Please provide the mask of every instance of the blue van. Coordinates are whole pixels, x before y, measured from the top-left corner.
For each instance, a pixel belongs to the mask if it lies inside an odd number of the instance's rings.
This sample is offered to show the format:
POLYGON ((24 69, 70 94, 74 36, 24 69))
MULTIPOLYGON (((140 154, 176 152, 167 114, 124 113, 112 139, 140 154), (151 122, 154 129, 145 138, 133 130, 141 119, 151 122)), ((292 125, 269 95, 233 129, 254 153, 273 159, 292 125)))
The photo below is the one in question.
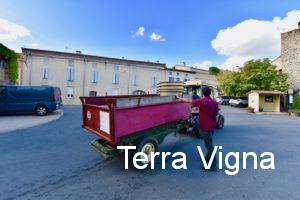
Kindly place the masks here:
POLYGON ((60 88, 56 87, 46 86, 6 86, 0 85, 0 114, 12 114, 31 113, 35 113, 40 116, 43 116, 62 107, 61 93, 60 88))

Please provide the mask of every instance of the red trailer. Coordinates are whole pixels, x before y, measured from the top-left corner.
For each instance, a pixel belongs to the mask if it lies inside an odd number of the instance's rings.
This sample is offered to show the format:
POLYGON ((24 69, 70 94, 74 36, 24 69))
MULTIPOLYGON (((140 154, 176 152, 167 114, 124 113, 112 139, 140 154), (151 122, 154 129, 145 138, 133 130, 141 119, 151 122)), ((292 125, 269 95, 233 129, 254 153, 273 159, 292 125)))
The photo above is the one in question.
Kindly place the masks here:
POLYGON ((147 154, 152 152, 157 151, 158 144, 162 143, 166 135, 175 131, 178 127, 180 121, 187 119, 190 115, 190 109, 191 105, 189 103, 176 101, 175 96, 170 96, 162 97, 158 95, 123 95, 121 96, 85 97, 81 97, 83 121, 82 127, 100 137, 100 139, 92 142, 92 146, 104 156, 107 157, 117 154, 116 146, 121 145, 133 145, 137 147, 137 151, 141 151, 147 154))

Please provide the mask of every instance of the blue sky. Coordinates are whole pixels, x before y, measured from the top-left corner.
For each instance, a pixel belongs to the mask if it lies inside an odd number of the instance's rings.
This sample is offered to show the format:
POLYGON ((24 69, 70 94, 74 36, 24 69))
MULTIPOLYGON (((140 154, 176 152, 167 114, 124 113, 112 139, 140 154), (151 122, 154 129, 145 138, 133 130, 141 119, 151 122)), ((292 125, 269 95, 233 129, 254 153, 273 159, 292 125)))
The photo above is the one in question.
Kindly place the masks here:
POLYGON ((184 60, 187 64, 204 68, 212 64, 226 68, 223 64, 228 62, 229 66, 245 61, 245 59, 267 57, 276 57, 280 50, 278 44, 280 33, 273 30, 279 27, 280 31, 296 28, 296 21, 300 21, 300 1, 292 0, 264 0, 260 1, 242 0, 212 0, 208 1, 144 0, 126 1, 104 0, 100 1, 40 0, 0 0, 0 18, 7 28, 2 31, 0 25, 0 41, 9 47, 19 51, 22 46, 63 51, 68 47, 68 51, 80 50, 84 53, 113 57, 122 57, 141 60, 159 61, 165 63, 170 67, 177 63, 181 64, 184 60), (10 30, 9 22, 25 28, 28 32, 17 34, 18 28, 10 30), (145 28, 138 36, 135 32, 141 27, 145 28), (150 35, 154 33, 157 40, 151 40, 150 35), (263 38, 273 38, 265 44, 260 41, 267 41, 263 38), (224 34, 218 35, 219 31, 228 29, 224 34), (249 25, 254 28, 250 31, 245 30, 249 25), (286 14, 294 10, 289 18, 286 14), (10 37, 6 34, 15 34, 15 37, 10 37), (211 42, 216 39, 213 47, 211 42), (273 35, 269 37, 272 32, 277 32, 273 35))

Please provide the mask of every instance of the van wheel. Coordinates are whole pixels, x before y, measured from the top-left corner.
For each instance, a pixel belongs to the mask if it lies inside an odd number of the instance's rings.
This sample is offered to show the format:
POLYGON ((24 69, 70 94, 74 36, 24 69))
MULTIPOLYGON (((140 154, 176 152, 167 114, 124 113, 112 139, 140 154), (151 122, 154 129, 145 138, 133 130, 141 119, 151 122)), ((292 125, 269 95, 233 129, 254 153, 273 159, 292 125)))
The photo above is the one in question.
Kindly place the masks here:
POLYGON ((47 111, 48 113, 47 109, 48 108, 42 105, 38 106, 37 106, 35 110, 35 113, 39 116, 43 116, 47 115, 47 111))

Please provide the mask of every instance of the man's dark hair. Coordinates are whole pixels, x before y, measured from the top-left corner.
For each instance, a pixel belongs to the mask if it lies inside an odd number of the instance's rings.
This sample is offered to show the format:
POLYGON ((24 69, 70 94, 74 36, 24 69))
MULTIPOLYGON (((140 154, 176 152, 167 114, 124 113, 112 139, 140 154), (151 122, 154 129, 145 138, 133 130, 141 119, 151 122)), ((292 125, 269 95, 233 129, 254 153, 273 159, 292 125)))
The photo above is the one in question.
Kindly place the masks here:
POLYGON ((205 96, 210 96, 211 92, 211 88, 207 86, 204 86, 202 89, 202 94, 205 96))

